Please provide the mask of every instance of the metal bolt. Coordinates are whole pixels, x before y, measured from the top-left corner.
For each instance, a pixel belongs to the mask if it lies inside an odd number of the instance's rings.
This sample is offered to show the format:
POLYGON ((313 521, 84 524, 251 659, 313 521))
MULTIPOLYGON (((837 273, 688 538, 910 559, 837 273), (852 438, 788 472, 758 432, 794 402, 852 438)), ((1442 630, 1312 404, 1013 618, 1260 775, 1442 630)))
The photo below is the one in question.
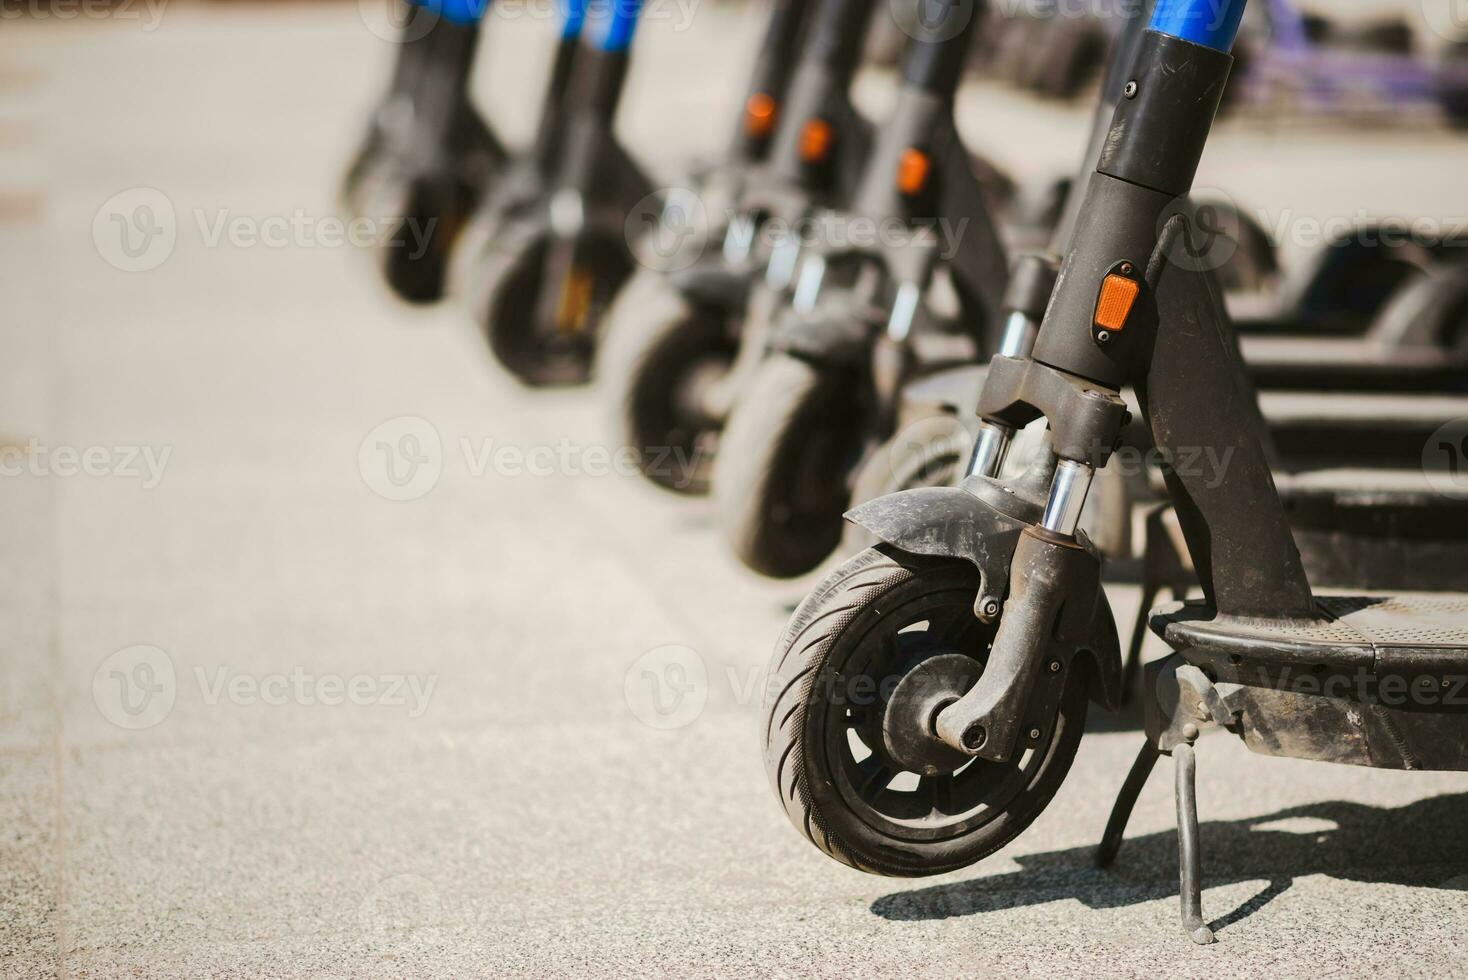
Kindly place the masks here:
POLYGON ((1052 661, 1049 665, 1050 672, 1057 673, 1061 671, 1061 663, 1058 661, 1052 661))
POLYGON ((1032 728, 1029 733, 1029 736, 1032 741, 1038 741, 1041 736, 1041 730, 1038 728, 1032 728))
POLYGON ((1183 726, 1182 732, 1183 736, 1186 740, 1191 741, 1197 738, 1199 734, 1197 726, 1191 723, 1188 723, 1183 726))
POLYGON ((983 726, 979 725, 974 725, 964 732, 962 738, 963 744, 971 751, 975 751, 983 745, 987 737, 987 733, 983 726))
POLYGON ((1120 273, 1124 275, 1130 275, 1134 268, 1130 262, 1123 262, 1119 268, 1120 273))
POLYGON ((1103 330, 1098 332, 1096 336, 1097 343, 1106 343, 1110 338, 1109 332, 1103 330))
POLYGON ((1444 678, 1441 683, 1442 688, 1448 688, 1450 685, 1450 681, 1448 678, 1444 678))
POLYGON ((999 614, 1001 608, 999 603, 995 598, 990 598, 983 601, 980 612, 983 618, 990 619, 999 614))
POLYGON ((1139 88, 1138 83, 1134 80, 1130 80, 1125 85, 1123 91, 1124 98, 1133 99, 1137 95, 1139 88))

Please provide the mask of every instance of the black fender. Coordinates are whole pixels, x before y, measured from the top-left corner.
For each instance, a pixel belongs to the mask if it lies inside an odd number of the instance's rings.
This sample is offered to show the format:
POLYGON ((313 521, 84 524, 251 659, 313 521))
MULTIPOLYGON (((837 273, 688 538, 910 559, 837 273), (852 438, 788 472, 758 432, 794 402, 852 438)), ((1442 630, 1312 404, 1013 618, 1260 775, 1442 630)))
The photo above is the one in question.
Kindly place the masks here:
MULTIPOLYGON (((1041 519, 1044 497, 985 477, 968 476, 957 486, 918 488, 887 495, 850 509, 844 519, 865 529, 882 543, 911 554, 958 559, 972 563, 980 573, 980 586, 975 602, 975 615, 986 623, 998 617, 1010 586, 1011 566, 1022 534, 1041 519)), ((1089 640, 1076 654, 1090 660, 1096 682, 1091 689, 1091 699, 1114 711, 1121 704, 1122 662, 1114 616, 1098 578, 1086 590, 1096 593, 1090 621, 1083 631, 1089 640)), ((1083 533, 1077 533, 1078 546, 1099 565, 1099 555, 1083 533)))
POLYGON ((747 305, 752 287, 753 274, 747 270, 735 269, 720 259, 716 261, 697 262, 684 269, 673 272, 668 277, 671 285, 695 307, 732 311, 743 310, 747 305))
POLYGON ((812 362, 862 368, 869 364, 872 346, 882 324, 873 321, 873 309, 859 306, 844 292, 834 292, 812 310, 804 312, 786 308, 775 322, 771 342, 772 348, 812 362))

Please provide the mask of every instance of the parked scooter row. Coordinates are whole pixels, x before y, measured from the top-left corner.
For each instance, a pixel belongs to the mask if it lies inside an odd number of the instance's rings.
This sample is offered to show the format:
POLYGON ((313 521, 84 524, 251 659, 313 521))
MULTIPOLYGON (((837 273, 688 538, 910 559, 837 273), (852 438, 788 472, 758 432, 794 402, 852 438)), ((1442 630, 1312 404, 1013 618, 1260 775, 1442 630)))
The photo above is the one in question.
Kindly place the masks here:
POLYGON ((1468 711, 1443 701, 1400 703, 1380 697, 1383 682, 1440 688, 1468 668, 1468 597, 1468 494, 1446 496, 1421 477, 1421 448, 1450 419, 1468 416, 1468 264, 1458 241, 1425 242, 1363 232, 1329 245, 1291 279, 1280 276, 1268 235, 1239 208, 1193 193, 1193 179, 1226 88, 1245 0, 1154 0, 1115 32, 1082 167, 1044 229, 1016 230, 1003 198, 1010 183, 959 139, 954 106, 963 68, 986 23, 981 4, 918 0, 905 32, 893 106, 877 124, 857 111, 851 93, 876 10, 875 0, 775 0, 726 158, 677 192, 658 193, 612 134, 638 8, 621 0, 609 8, 569 9, 532 148, 510 155, 469 104, 468 79, 484 8, 444 9, 435 31, 402 47, 397 75, 347 183, 349 203, 436 227, 427 250, 384 245, 386 278, 408 300, 465 299, 499 362, 528 385, 571 384, 598 374, 623 438, 653 482, 678 493, 710 493, 722 536, 745 566, 770 577, 796 577, 845 558, 798 606, 772 658, 763 732, 768 775, 794 827, 830 857, 865 871, 913 877, 962 869, 1008 844, 1046 808, 1069 771, 1091 702, 1113 709, 1141 692, 1147 741, 1123 786, 1097 862, 1114 859, 1131 806, 1160 753, 1175 757, 1184 930, 1198 943, 1214 938, 1202 915, 1193 746, 1207 727, 1226 728, 1261 753, 1398 769, 1467 769, 1468 711), (1145 595, 1126 658, 1102 582, 1105 562, 1134 558, 1145 595), (1173 650, 1137 678, 1147 625, 1173 650), (1011 250, 1014 238, 1049 241, 1046 250, 1011 250), (693 236, 681 224, 698 212, 713 218, 693 236), (1168 589, 1177 602, 1148 609, 1168 589))
POLYGON ((533 143, 520 156, 510 156, 473 107, 469 84, 475 49, 488 12, 488 0, 453 0, 433 4, 428 28, 415 17, 407 20, 392 86, 375 116, 362 150, 348 174, 344 196, 349 209, 371 216, 392 215, 412 232, 385 235, 382 246, 385 280, 404 300, 421 303, 439 301, 451 287, 475 317, 493 354, 519 379, 530 385, 575 384, 589 379, 598 322, 636 264, 624 224, 637 205, 654 195, 653 184, 616 139, 613 128, 628 68, 641 0, 622 0, 590 6, 583 0, 568 0, 533 143))

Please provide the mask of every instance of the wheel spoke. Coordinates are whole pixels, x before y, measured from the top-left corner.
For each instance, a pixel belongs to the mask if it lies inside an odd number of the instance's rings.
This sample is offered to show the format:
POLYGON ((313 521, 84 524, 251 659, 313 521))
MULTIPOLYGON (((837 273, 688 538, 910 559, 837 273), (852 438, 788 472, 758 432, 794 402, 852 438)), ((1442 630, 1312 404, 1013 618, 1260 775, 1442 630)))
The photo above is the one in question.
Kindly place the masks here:
POLYGON ((856 782, 858 796, 864 799, 871 799, 873 795, 880 795, 880 791, 884 791, 887 785, 897 773, 875 753, 858 765, 856 782), (874 784, 880 787, 878 794, 869 794, 869 790, 874 784))
POLYGON ((935 641, 946 644, 951 643, 955 644, 977 625, 978 621, 969 609, 953 606, 949 606, 932 612, 929 616, 929 633, 935 641))
POLYGON ((954 800, 955 779, 951 773, 926 777, 922 780, 923 789, 931 806, 930 816, 945 816, 953 814, 955 809, 954 800))

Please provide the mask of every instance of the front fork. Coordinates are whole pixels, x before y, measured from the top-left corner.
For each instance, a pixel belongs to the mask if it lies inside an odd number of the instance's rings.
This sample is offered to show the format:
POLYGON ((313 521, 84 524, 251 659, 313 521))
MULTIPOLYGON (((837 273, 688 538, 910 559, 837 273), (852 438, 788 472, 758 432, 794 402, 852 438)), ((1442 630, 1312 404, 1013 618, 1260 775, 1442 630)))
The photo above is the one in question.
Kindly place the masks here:
POLYGON ((1054 654, 1086 646, 1090 639, 1072 633, 1095 619, 1088 613, 1101 601, 1098 556, 1077 537, 1079 519, 1095 470, 1106 463, 1128 418, 1118 395, 1123 384, 1137 384, 1144 406, 1159 324, 1153 293, 1168 264, 1171 215, 1188 193, 1232 60, 1227 54, 1243 0, 1201 0, 1162 0, 1157 5, 1077 220, 1074 236, 1041 321, 1019 309, 1011 313, 999 355, 991 363, 978 409, 982 421, 969 466, 970 476, 997 477, 1016 429, 1035 419, 1048 419, 1055 466, 1041 518, 1021 534, 1009 567, 1008 599, 982 676, 971 690, 936 715, 934 729, 945 744, 997 763, 1012 759, 1041 670, 1068 671, 1073 663, 1054 654), (1211 34, 1197 25, 1223 17, 1223 34, 1211 34))

